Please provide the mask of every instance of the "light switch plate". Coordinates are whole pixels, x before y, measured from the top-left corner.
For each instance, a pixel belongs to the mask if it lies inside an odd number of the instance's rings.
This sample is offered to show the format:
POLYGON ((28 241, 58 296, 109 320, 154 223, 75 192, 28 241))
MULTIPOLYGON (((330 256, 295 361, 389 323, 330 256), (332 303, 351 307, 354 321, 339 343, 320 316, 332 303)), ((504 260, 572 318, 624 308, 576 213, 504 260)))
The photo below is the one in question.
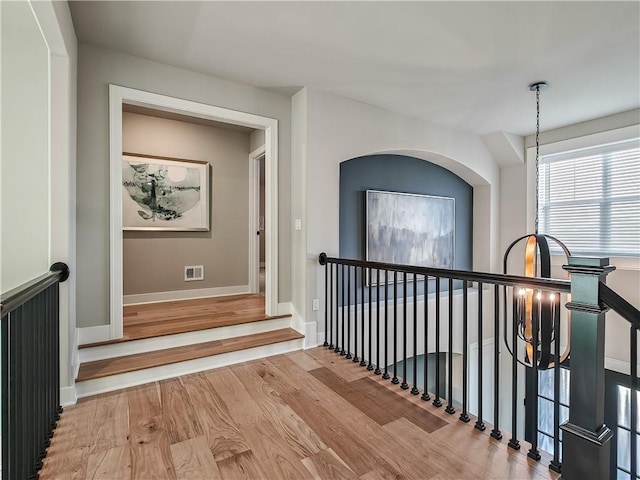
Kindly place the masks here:
POLYGON ((302 230, 302 224, 301 219, 295 219, 295 230, 302 230))
POLYGON ((318 311, 319 309, 319 299, 314 299, 312 302, 312 310, 314 311, 318 311))

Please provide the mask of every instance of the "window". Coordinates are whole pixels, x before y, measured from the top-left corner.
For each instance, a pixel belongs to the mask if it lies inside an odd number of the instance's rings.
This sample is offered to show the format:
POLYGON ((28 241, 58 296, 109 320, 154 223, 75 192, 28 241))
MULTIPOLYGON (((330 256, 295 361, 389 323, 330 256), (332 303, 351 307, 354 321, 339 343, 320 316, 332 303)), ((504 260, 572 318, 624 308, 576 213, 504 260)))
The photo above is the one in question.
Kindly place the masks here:
MULTIPOLYGON (((640 434, 636 433, 640 430, 640 417, 636 419, 637 424, 635 429, 632 428, 631 409, 631 388, 624 385, 617 385, 618 415, 616 432, 617 436, 617 479, 631 479, 631 436, 636 435, 637 464, 636 472, 640 472, 640 434)), ((635 399, 640 411, 640 396, 638 391, 636 391, 635 399)), ((636 473, 635 479, 640 478, 636 473)))
POLYGON ((640 257, 640 139, 635 139, 606 144, 592 147, 540 156, 539 165, 538 199, 539 231, 557 238, 567 245, 572 254, 640 257))

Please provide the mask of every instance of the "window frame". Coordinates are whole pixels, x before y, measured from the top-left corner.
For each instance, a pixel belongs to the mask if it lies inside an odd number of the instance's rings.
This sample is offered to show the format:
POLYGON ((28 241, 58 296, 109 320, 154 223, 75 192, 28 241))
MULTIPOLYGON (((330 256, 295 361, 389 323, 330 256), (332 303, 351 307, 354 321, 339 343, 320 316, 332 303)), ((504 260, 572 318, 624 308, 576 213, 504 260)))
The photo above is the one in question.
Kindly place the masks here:
MULTIPOLYGON (((640 124, 629 126, 601 132, 551 142, 541 143, 539 147, 540 156, 587 148, 605 144, 629 140, 640 137, 640 124)), ((526 169, 527 173, 526 198, 526 216, 528 231, 533 232, 535 228, 536 208, 536 149, 535 145, 526 148, 526 169)), ((640 257, 618 256, 609 256, 611 263, 618 268, 633 270, 640 270, 640 257)), ((560 255, 552 255, 552 263, 566 263, 564 257, 560 255)), ((544 134, 541 135, 544 140, 544 134)))

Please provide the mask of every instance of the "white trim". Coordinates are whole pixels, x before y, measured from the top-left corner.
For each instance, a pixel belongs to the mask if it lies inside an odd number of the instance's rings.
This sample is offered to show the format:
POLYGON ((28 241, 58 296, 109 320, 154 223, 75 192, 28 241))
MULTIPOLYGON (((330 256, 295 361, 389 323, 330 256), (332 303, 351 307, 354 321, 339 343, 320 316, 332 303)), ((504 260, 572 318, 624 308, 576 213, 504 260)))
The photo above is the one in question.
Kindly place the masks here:
POLYGON ((121 207, 122 191, 122 103, 147 107, 220 122, 240 125, 252 128, 265 130, 265 157, 266 173, 265 188, 266 192, 265 205, 266 277, 265 307, 267 314, 273 315, 277 307, 278 286, 278 121, 275 119, 186 100, 110 84, 109 88, 110 140, 110 322, 112 339, 122 338, 123 332, 122 307, 123 303, 122 272, 122 212, 121 207))
POLYGON ((265 147, 263 144, 249 154, 249 222, 248 220, 249 236, 248 273, 250 293, 259 293, 259 259, 260 237, 256 233, 259 229, 259 213, 260 197, 259 193, 260 185, 260 166, 259 159, 265 155, 265 147))
MULTIPOLYGON (((611 370, 625 375, 630 375, 631 369, 631 361, 625 361, 605 356, 605 369, 611 370)), ((640 363, 638 363, 638 367, 640 371, 640 363)))
POLYGON ((291 327, 291 317, 274 319, 203 330, 123 342, 80 349, 80 358, 82 363, 166 349, 243 336, 262 333, 291 327))
POLYGON ((123 295, 123 305, 129 305, 152 303, 156 303, 170 301, 192 299, 206 298, 222 296, 245 294, 250 292, 249 285, 236 285, 238 286, 217 287, 174 291, 158 292, 139 294, 123 295))
POLYGON ((84 327, 77 327, 78 345, 81 345, 106 341, 111 339, 111 325, 98 325, 100 326, 84 327))
POLYGON ((90 380, 76 384, 77 397, 81 398, 120 389, 203 371, 290 352, 302 349, 303 339, 297 339, 288 341, 197 359, 116 375, 90 380))
POLYGON ((316 347, 320 344, 318 340, 317 331, 317 323, 314 321, 304 322, 304 349, 308 349, 316 347))
POLYGON ((279 315, 293 314, 293 306, 291 302, 284 302, 278 304, 277 313, 279 315))
POLYGON ((65 407, 75 405, 77 401, 77 394, 75 385, 73 385, 68 387, 64 387, 60 389, 60 406, 65 407))

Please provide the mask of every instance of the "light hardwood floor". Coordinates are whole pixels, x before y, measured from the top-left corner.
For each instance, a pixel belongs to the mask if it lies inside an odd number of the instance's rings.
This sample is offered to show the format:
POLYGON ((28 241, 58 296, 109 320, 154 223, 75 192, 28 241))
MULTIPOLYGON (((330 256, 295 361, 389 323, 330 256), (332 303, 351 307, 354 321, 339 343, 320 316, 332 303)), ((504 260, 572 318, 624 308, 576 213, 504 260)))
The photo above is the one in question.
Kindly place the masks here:
POLYGON ((520 452, 508 449, 505 441, 492 440, 487 431, 480 432, 458 420, 458 414, 451 416, 362 368, 323 348, 316 348, 209 371, 83 399, 75 406, 65 409, 56 431, 40 479, 273 479, 409 479, 422 480, 506 478, 556 479, 557 475, 547 469, 548 457, 539 463, 526 457, 526 444, 520 452))

